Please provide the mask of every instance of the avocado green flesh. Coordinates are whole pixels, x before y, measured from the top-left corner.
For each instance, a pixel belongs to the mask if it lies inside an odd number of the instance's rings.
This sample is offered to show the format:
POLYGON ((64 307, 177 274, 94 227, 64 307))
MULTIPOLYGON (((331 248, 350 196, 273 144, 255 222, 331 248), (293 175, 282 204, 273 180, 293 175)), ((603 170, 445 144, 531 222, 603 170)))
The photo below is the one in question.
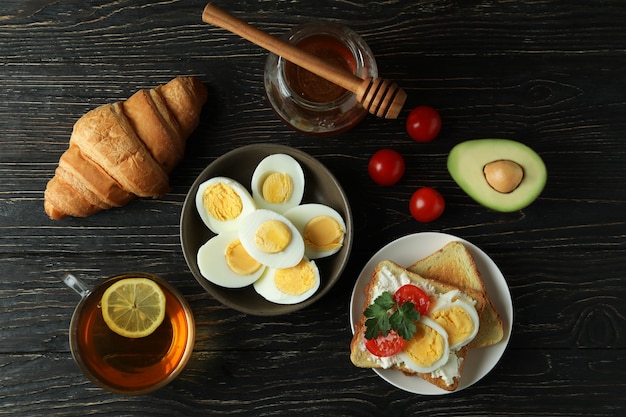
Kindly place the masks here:
POLYGON ((455 182, 471 197, 479 203, 491 209, 502 212, 512 212, 526 207, 536 199, 544 188, 547 178, 547 173, 545 165, 540 156, 527 146, 518 142, 505 139, 477 139, 463 142, 455 146, 450 152, 447 163, 448 170, 455 182), (520 165, 524 172, 524 176, 519 186, 510 193, 502 193, 495 190, 491 187, 484 176, 483 169, 486 164, 499 160, 510 160, 520 165))

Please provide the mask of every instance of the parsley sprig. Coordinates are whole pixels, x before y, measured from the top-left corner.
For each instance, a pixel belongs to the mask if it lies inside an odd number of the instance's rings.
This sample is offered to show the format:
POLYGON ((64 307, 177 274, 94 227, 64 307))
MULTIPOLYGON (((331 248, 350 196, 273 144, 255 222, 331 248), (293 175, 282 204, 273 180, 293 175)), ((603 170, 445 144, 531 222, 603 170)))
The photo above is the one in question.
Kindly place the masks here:
POLYGON ((421 314, 415 308, 414 304, 410 302, 406 302, 401 305, 394 301, 391 292, 384 292, 374 300, 374 303, 367 307, 364 314, 367 319, 365 323, 366 329, 365 335, 366 339, 374 339, 381 335, 386 336, 390 330, 396 331, 401 337, 407 341, 411 339, 416 330, 415 321, 419 320, 421 314))

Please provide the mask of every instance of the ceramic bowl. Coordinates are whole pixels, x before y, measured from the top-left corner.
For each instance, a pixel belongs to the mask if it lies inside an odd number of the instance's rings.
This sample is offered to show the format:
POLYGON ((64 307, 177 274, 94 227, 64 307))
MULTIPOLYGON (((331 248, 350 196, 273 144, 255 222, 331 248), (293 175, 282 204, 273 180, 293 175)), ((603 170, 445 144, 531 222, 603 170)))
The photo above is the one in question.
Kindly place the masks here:
POLYGON ((339 279, 348 261, 353 239, 353 221, 348 200, 340 184, 328 169, 314 158, 304 152, 288 146, 273 144, 255 144, 238 148, 225 154, 214 161, 198 176, 189 191, 183 205, 180 222, 180 236, 183 253, 189 268, 200 285, 212 296, 226 306, 247 314, 262 316, 273 316, 287 314, 304 308, 314 303, 323 297, 339 279), (197 250, 215 234, 206 227, 196 210, 195 197, 199 185, 212 177, 223 176, 231 178, 241 183, 250 191, 250 184, 253 172, 260 161, 271 154, 285 153, 295 158, 301 164, 305 177, 305 189, 302 203, 319 203, 332 207, 343 216, 346 226, 346 232, 342 249, 332 256, 315 260, 320 272, 321 284, 317 292, 310 298, 298 304, 286 305, 271 303, 258 294, 251 285, 240 289, 228 289, 212 283, 202 276, 197 265, 197 250))

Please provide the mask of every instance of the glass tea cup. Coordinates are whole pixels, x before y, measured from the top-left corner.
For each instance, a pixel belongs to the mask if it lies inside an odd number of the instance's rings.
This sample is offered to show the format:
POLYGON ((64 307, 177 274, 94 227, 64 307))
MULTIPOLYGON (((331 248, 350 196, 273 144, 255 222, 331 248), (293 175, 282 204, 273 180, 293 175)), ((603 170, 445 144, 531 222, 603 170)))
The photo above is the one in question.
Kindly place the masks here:
POLYGON ((192 312, 184 297, 172 286, 163 279, 155 275, 141 272, 119 274, 106 280, 91 290, 81 281, 71 274, 65 274, 63 282, 81 296, 81 300, 75 309, 70 324, 69 338, 71 351, 75 361, 83 373, 95 384, 109 391, 120 394, 135 395, 147 393, 163 387, 178 376, 187 363, 192 353, 195 337, 195 324, 192 312), (100 302, 104 293, 113 283, 126 278, 147 278, 158 284, 166 298, 165 318, 159 327, 147 337, 131 338, 121 336, 109 329, 103 318, 100 302))

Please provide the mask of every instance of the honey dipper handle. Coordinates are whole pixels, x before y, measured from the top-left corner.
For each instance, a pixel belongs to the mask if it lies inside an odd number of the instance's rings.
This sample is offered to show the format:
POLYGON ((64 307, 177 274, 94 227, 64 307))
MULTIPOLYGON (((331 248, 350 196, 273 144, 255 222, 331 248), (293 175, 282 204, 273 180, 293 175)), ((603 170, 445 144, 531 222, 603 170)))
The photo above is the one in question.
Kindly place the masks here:
POLYGON ((256 28, 240 20, 212 3, 208 3, 205 8, 202 15, 202 19, 205 23, 209 23, 227 30, 319 76, 356 94, 364 81, 353 74, 330 64, 286 42, 256 28))

